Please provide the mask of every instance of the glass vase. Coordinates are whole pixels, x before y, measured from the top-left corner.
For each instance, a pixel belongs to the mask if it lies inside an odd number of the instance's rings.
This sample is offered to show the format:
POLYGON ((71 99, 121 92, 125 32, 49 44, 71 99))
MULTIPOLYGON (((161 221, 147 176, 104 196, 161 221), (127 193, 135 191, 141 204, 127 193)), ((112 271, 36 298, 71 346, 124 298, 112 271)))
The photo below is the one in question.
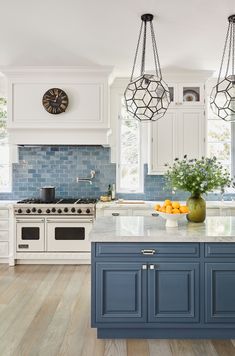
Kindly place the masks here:
POLYGON ((198 223, 204 222, 204 221, 206 217, 206 203, 204 199, 202 198, 200 194, 198 195, 194 195, 196 194, 192 195, 187 199, 187 205, 189 209, 189 213, 187 216, 188 221, 198 223))

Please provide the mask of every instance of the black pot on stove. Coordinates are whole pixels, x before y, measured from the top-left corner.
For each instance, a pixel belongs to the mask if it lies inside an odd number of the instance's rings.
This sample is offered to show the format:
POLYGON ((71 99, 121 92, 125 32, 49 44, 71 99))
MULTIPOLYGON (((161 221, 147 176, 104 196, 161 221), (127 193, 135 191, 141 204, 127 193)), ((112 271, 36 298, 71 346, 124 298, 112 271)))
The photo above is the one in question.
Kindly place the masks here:
POLYGON ((40 200, 46 203, 50 203, 54 202, 55 198, 55 187, 51 186, 46 186, 41 188, 40 189, 40 200))

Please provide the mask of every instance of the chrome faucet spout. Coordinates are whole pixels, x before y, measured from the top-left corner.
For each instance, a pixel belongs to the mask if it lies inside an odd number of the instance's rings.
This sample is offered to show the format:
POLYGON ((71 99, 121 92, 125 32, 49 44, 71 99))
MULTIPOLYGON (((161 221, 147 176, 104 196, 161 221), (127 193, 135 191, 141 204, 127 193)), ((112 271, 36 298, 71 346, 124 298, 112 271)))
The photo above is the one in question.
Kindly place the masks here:
POLYGON ((91 170, 90 173, 90 177, 88 178, 83 178, 77 177, 76 179, 77 183, 82 182, 89 182, 91 186, 93 184, 92 180, 94 179, 96 172, 93 170, 91 170))

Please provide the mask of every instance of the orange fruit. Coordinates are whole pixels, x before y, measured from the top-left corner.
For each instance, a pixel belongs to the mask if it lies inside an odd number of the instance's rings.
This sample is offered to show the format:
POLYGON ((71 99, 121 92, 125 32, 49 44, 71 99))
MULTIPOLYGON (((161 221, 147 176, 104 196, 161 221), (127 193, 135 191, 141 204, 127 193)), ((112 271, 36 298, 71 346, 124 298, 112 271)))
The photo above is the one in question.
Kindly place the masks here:
POLYGON ((165 199, 164 206, 171 206, 171 200, 167 199, 166 201, 165 199))
POLYGON ((180 203, 176 201, 177 202, 172 202, 172 207, 175 209, 179 209, 180 207, 180 203))
POLYGON ((160 210, 161 206, 158 204, 157 203, 154 207, 155 210, 158 211, 160 210))
POLYGON ((165 213, 166 212, 166 208, 165 207, 161 207, 160 211, 165 213))
POLYGON ((173 206, 170 205, 166 206, 166 210, 165 208, 166 213, 167 213, 171 214, 172 212, 172 207, 173 206))
POLYGON ((187 206, 181 206, 179 210, 180 210, 181 213, 188 213, 189 211, 189 210, 187 206))
POLYGON ((172 210, 173 215, 174 214, 180 214, 180 210, 175 208, 172 210))

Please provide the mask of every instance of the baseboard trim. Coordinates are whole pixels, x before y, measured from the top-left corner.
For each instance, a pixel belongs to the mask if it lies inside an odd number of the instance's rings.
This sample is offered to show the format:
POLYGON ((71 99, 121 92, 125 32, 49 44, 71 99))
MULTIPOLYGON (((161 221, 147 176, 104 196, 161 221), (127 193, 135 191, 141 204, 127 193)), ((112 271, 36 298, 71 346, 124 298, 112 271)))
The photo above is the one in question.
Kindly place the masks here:
POLYGON ((35 260, 31 259, 18 259, 14 261, 16 265, 19 264, 46 264, 67 265, 71 264, 74 265, 90 265, 91 263, 92 262, 88 259, 86 260, 70 259, 60 259, 62 260, 56 259, 44 259, 40 260, 40 259, 35 260))
POLYGON ((181 328, 163 329, 136 329, 132 328, 132 329, 111 328, 107 329, 103 328, 99 328, 97 331, 97 337, 100 339, 126 339, 133 338, 137 339, 141 338, 146 339, 235 339, 235 329, 223 329, 219 328, 215 329, 208 329, 204 328, 196 329, 185 329, 181 328))

